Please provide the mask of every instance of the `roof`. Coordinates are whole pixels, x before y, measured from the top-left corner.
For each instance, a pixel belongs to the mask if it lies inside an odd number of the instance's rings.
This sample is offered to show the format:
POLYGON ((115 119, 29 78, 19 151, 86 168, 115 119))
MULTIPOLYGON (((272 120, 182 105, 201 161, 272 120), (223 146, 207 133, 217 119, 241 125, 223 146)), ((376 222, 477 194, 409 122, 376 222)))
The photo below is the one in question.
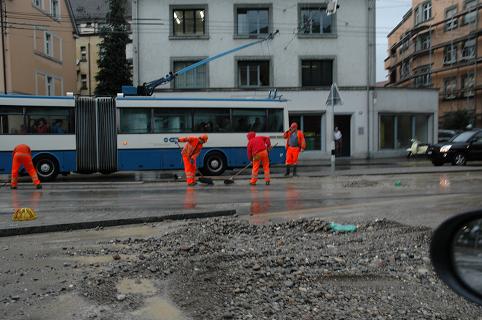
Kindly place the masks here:
MULTIPOLYGON (((107 13, 109 12, 109 0, 70 0, 72 7, 74 16, 77 23, 86 22, 100 22, 105 21, 107 13)), ((127 4, 126 9, 126 18, 131 18, 131 0, 125 0, 127 4)))
POLYGON ((78 31, 77 24, 75 18, 75 17, 72 10, 71 1, 67 0, 65 0, 65 3, 67 7, 69 15, 74 31, 74 32, 77 36, 79 33, 79 29, 78 31))

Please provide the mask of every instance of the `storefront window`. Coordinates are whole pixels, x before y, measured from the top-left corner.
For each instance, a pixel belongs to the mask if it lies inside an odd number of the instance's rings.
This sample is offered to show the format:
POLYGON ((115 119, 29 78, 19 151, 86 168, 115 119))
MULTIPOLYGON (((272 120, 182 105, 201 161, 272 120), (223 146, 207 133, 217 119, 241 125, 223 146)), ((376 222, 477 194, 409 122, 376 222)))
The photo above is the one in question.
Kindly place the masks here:
POLYGON ((411 145, 412 133, 412 116, 410 115, 400 115, 398 116, 397 117, 397 143, 396 148, 400 149, 401 148, 407 148, 411 145))
POLYGON ((383 115, 385 116, 380 116, 380 149, 394 149, 395 127, 395 117, 393 116, 389 116, 383 115))
POLYGON ((321 122, 321 115, 290 115, 289 120, 289 124, 296 122, 300 130, 302 130, 305 136, 306 144, 306 151, 315 150, 322 150, 322 138, 321 131, 322 133, 321 122))
POLYGON ((429 143, 429 115, 423 114, 400 114, 398 115, 380 115, 379 122, 380 149, 402 149, 410 147, 412 139, 416 138, 423 143, 429 143))

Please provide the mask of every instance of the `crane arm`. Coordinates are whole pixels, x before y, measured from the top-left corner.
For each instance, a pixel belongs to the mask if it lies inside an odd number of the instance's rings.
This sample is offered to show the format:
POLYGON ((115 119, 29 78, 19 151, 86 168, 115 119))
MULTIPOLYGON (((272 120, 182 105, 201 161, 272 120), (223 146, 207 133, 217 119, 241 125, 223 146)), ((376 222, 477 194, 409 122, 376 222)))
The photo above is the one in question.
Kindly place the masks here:
POLYGON ((275 35, 279 33, 277 29, 276 31, 271 33, 264 38, 248 43, 238 47, 227 50, 197 62, 193 64, 183 68, 175 73, 171 72, 165 76, 159 79, 146 83, 144 83, 136 88, 131 86, 122 86, 122 92, 126 95, 132 95, 151 96, 154 92, 155 88, 159 86, 169 82, 173 80, 178 76, 186 73, 192 70, 209 63, 222 57, 269 40, 273 39, 275 35))

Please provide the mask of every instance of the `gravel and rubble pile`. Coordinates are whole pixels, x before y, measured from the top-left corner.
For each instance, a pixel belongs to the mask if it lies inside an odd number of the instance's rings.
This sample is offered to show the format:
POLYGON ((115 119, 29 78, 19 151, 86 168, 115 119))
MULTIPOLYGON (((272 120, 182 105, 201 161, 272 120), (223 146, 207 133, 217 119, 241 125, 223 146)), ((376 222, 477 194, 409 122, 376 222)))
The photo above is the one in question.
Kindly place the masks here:
MULTIPOLYGON (((115 285, 121 278, 149 278, 165 285, 162 289, 183 312, 193 319, 460 319, 478 319, 482 314, 482 309, 459 297, 438 280, 431 267, 428 252, 431 230, 427 228, 407 226, 385 220, 379 220, 359 225, 356 233, 332 233, 327 222, 317 219, 306 219, 266 225, 252 225, 236 218, 216 218, 190 222, 161 237, 142 239, 112 240, 117 245, 115 251, 105 243, 102 254, 112 254, 113 258, 109 264, 87 266, 95 272, 87 272, 80 286, 82 295, 99 303, 113 305, 115 310, 132 310, 142 305, 142 298, 133 294, 120 297, 115 285), (121 258, 124 254, 136 257, 130 260, 121 258)), ((75 254, 84 255, 101 254, 93 250, 80 250, 75 254)))

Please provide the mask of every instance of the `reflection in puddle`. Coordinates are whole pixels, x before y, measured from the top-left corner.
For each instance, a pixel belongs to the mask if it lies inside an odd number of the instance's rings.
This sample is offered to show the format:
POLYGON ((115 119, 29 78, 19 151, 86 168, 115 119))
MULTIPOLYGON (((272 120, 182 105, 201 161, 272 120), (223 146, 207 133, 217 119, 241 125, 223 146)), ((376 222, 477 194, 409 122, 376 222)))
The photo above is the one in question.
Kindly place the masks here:
POLYGON ((260 192, 256 187, 252 186, 250 189, 251 193, 250 217, 249 221, 253 224, 263 224, 269 222, 269 218, 267 213, 268 213, 271 206, 270 200, 270 192, 267 188, 260 192))
POLYGON ((186 192, 185 190, 184 204, 183 202, 184 208, 185 209, 192 209, 196 208, 197 204, 197 196, 195 188, 191 187, 187 187, 186 192))
POLYGON ((147 320, 187 320, 188 318, 172 303, 168 300, 160 297, 154 297, 147 299, 144 307, 136 311, 132 312, 132 315, 147 320))
POLYGON ((447 175, 444 175, 440 177, 439 182, 440 189, 444 191, 448 189, 450 186, 450 181, 447 175))
POLYGON ((43 193, 39 190, 35 190, 29 194, 29 198, 25 197, 26 193, 18 192, 18 190, 12 190, 11 195, 12 193, 12 208, 15 210, 22 208, 31 208, 35 211, 38 211, 40 203, 41 198, 43 193))
MULTIPOLYGON (((286 208, 291 211, 291 210, 295 211, 296 210, 302 209, 304 208, 298 188, 293 184, 288 184, 286 187, 285 202, 286 200, 286 208)), ((297 212, 293 212, 294 215, 297 212)))
POLYGON ((124 294, 131 294, 152 295, 157 293, 157 289, 152 281, 147 279, 131 279, 125 278, 118 283, 116 287, 119 293, 124 294))

